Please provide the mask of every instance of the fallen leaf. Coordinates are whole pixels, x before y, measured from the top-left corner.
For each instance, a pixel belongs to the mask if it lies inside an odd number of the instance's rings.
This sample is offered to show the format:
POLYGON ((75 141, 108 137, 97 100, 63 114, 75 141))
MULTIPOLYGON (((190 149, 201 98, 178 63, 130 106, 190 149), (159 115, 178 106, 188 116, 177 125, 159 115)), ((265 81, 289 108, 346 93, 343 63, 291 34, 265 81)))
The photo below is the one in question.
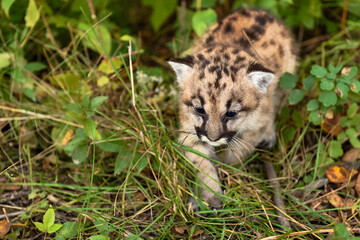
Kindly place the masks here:
POLYGON ((353 162, 357 159, 360 158, 360 148, 353 148, 349 150, 344 154, 344 155, 342 159, 342 161, 349 162, 353 162))
POLYGON ((327 198, 330 204, 336 208, 339 208, 344 207, 344 203, 341 197, 334 191, 332 191, 328 196, 327 194, 327 198))
POLYGON ((7 221, 0 221, 0 238, 2 238, 8 233, 10 229, 11 223, 7 221))
POLYGON ((345 201, 344 206, 346 207, 350 207, 354 206, 355 202, 354 199, 350 198, 347 198, 345 201))
POLYGON ((345 115, 344 114, 342 115, 338 114, 332 117, 330 113, 327 113, 324 119, 322 127, 323 129, 326 133, 329 133, 335 136, 338 136, 343 130, 340 124, 340 118, 345 115))
POLYGON ((341 166, 330 166, 325 169, 326 174, 327 178, 333 183, 343 183, 348 181, 350 176, 350 171, 348 171, 345 167, 341 166))

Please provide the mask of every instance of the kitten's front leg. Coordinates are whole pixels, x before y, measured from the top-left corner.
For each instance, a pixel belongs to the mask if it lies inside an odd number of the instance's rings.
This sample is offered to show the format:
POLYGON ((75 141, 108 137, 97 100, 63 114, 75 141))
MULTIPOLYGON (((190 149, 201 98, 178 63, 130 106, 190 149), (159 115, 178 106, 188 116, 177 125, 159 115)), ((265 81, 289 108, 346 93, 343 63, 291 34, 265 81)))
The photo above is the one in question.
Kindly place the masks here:
MULTIPOLYGON (((191 152, 186 152, 185 155, 197 168, 197 176, 199 180, 199 193, 203 201, 207 202, 212 208, 217 208, 221 207, 221 201, 219 197, 215 193, 222 194, 222 190, 219 181, 219 179, 216 168, 212 162, 203 157, 191 152)), ((191 147, 195 150, 205 154, 211 158, 216 157, 214 152, 214 148, 210 146, 201 143, 193 144, 190 143, 185 140, 183 144, 191 147)), ((188 202, 193 205, 193 209, 196 210, 197 206, 196 202, 193 199, 188 202)))

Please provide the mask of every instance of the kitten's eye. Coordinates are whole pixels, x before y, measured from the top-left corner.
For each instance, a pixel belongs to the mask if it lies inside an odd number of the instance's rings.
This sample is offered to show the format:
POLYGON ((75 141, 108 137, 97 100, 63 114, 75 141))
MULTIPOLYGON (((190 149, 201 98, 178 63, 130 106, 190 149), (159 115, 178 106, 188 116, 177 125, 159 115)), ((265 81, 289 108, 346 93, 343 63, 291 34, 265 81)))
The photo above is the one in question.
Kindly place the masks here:
POLYGON ((234 111, 229 111, 227 112, 226 112, 225 116, 229 118, 235 117, 234 116, 238 113, 234 111))
POLYGON ((202 108, 196 107, 195 109, 197 113, 201 115, 205 114, 205 112, 204 108, 202 108))

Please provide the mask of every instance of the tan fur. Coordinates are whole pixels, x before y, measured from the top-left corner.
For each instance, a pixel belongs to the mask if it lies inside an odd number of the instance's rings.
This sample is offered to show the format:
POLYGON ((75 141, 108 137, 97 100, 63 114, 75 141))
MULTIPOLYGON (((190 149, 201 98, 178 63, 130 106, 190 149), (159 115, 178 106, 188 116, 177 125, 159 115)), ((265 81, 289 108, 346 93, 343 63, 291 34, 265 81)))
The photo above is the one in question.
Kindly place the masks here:
MULTIPOLYGON (((230 149, 225 160, 229 164, 250 153, 258 144, 263 143, 268 147, 272 147, 276 141, 274 118, 285 94, 278 89, 278 79, 285 72, 295 73, 296 53, 292 37, 286 28, 270 14, 264 11, 242 9, 231 14, 218 24, 210 29, 195 45, 192 50, 192 55, 184 59, 173 60, 169 62, 173 67, 178 76, 180 92, 180 115, 181 129, 180 142, 210 157, 215 157, 214 149, 217 145, 228 144, 230 149), (236 112, 236 117, 227 117, 229 112, 236 112), (203 108, 204 114, 199 113, 203 108), (270 83, 270 76, 274 76, 270 83)), ((206 190, 206 186, 200 192, 202 199, 215 207, 222 203, 216 193, 222 193, 216 170, 212 163, 208 160, 195 154, 187 152, 185 156, 197 166, 199 171, 198 176, 203 186, 207 185, 212 191, 206 190)))

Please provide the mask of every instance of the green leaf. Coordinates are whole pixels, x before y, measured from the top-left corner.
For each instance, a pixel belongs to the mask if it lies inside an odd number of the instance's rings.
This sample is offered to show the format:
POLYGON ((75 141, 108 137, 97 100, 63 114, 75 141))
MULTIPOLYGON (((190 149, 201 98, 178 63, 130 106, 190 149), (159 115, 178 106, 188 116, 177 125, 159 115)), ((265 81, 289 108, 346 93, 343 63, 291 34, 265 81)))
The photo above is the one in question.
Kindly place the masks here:
POLYGON ((349 107, 347 111, 347 117, 349 118, 353 118, 356 114, 358 111, 358 107, 357 103, 352 103, 349 107))
POLYGON ((9 11, 12 5, 15 1, 16 0, 2 0, 1 2, 1 6, 5 13, 5 14, 7 17, 7 18, 11 17, 9 15, 9 11))
POLYGON ((89 240, 110 240, 110 238, 108 236, 104 235, 95 235, 90 237, 89 236, 89 240))
POLYGON ((157 1, 151 0, 142 0, 142 4, 144 5, 151 6, 153 9, 150 19, 150 22, 155 31, 158 31, 159 29, 167 18, 174 12, 176 8, 177 2, 176 0, 155 0, 157 1))
POLYGON ((295 128, 293 127, 288 127, 290 128, 285 128, 282 133, 283 138, 285 146, 288 142, 289 142, 293 140, 294 140, 296 132, 295 128))
POLYGON ((335 90, 336 94, 341 98, 347 98, 348 96, 349 87, 343 83, 339 82, 336 87, 335 90))
POLYGON ((327 70, 323 67, 318 65, 312 65, 312 69, 311 69, 310 73, 318 78, 322 78, 323 77, 327 74, 327 70))
POLYGON ((107 100, 109 98, 106 96, 100 96, 93 98, 91 101, 90 105, 90 109, 94 109, 93 110, 100 106, 103 102, 107 100))
POLYGON ((116 159, 115 164, 114 174, 117 174, 121 172, 124 168, 128 167, 132 159, 132 154, 129 152, 123 152, 118 154, 116 159))
POLYGON ((314 76, 310 75, 304 79, 303 82, 303 89, 309 91, 312 89, 315 83, 316 78, 314 76))
POLYGON ((316 110, 314 111, 313 111, 310 113, 308 118, 310 122, 311 122, 315 125, 319 125, 321 122, 321 112, 317 110, 316 110))
POLYGON ((210 8, 215 6, 216 0, 203 0, 199 1, 193 1, 190 7, 193 8, 197 8, 197 3, 199 2, 201 3, 200 7, 201 9, 206 8, 210 8))
POLYGON ((141 157, 143 156, 141 154, 135 153, 134 160, 135 163, 137 163, 136 168, 140 173, 148 164, 148 160, 146 156, 141 157))
POLYGON ((298 112, 300 111, 294 110, 291 116, 295 123, 295 126, 298 128, 300 128, 304 126, 304 120, 300 113, 298 112))
POLYGON ((27 97, 30 99, 34 102, 36 101, 35 94, 33 90, 29 88, 23 88, 22 91, 25 95, 27 97))
POLYGON ((360 81, 352 80, 350 86, 351 91, 356 92, 354 93, 359 93, 360 87, 360 81))
POLYGON ((337 96, 335 92, 331 91, 324 91, 326 92, 322 92, 319 97, 319 101, 322 102, 325 107, 327 107, 335 105, 337 101, 337 96))
POLYGON ((356 148, 360 148, 360 142, 358 138, 357 137, 357 133, 355 129, 353 128, 349 128, 347 129, 346 130, 346 134, 348 135, 349 139, 350 142, 352 146, 356 148))
POLYGON ((47 68, 48 67, 44 64, 40 62, 31 62, 27 64, 23 67, 26 69, 31 72, 35 72, 43 70, 47 68))
POLYGON ((72 159, 72 160, 75 164, 79 164, 83 163, 86 159, 88 154, 88 150, 89 148, 88 143, 84 142, 77 145, 74 149, 71 155, 72 159))
POLYGON ((358 71, 358 67, 354 66, 352 67, 351 68, 350 72, 346 77, 347 79, 351 79, 355 77, 356 76, 358 71))
POLYGON ((297 80, 297 79, 293 74, 286 72, 280 77, 279 81, 280 87, 283 89, 291 89, 295 88, 297 80))
POLYGON ((101 139, 101 135, 100 134, 97 130, 96 128, 96 124, 94 120, 85 118, 83 122, 84 129, 88 137, 93 140, 99 140, 101 139))
POLYGON ((343 223, 338 223, 334 225, 334 234, 337 240, 338 239, 349 239, 350 237, 350 233, 347 228, 345 224, 343 223))
POLYGON ((11 62, 11 54, 7 53, 0 53, 0 69, 6 68, 6 67, 10 66, 11 62))
POLYGON ((343 67, 343 66, 341 63, 339 66, 335 67, 330 64, 329 67, 330 72, 334 74, 336 74, 340 72, 343 67))
POLYGON ((30 28, 35 26, 35 25, 39 19, 40 15, 39 10, 38 10, 36 5, 35 0, 29 0, 29 4, 27 10, 26 9, 25 22, 25 26, 30 28))
POLYGON ((110 55, 112 46, 112 40, 111 35, 108 29, 104 26, 99 24, 95 26, 92 26, 81 21, 78 25, 78 29, 82 31, 85 35, 82 41, 84 45, 85 45, 94 51, 99 53, 100 54, 104 54, 104 50, 106 54, 110 55))
POLYGON ((289 103, 290 105, 294 105, 300 102, 304 97, 304 91, 301 89, 295 89, 291 91, 289 95, 289 103))
POLYGON ((325 76, 329 79, 333 79, 332 80, 336 79, 336 74, 332 73, 329 73, 325 76))
POLYGON ((76 236, 78 233, 79 224, 76 222, 65 222, 63 225, 63 226, 58 233, 60 235, 64 236, 66 238, 70 238, 70 239, 76 236))
POLYGON ((307 110, 309 111, 313 111, 319 109, 319 103, 317 99, 313 99, 309 101, 307 105, 307 110))
POLYGON ((344 140, 347 136, 345 132, 341 132, 337 137, 337 140, 340 141, 344 140))
POLYGON ((93 223, 94 225, 97 229, 98 230, 104 233, 109 233, 114 231, 115 229, 111 226, 108 224, 109 223, 101 219, 99 220, 95 220, 93 223))
POLYGON ((334 82, 326 78, 322 78, 324 79, 321 79, 320 84, 320 89, 323 90, 329 91, 333 89, 335 86, 335 84, 333 83, 334 82))
POLYGON ((104 142, 96 143, 96 147, 97 145, 101 150, 105 151, 118 153, 124 151, 123 142, 119 140, 113 141, 110 138, 109 141, 104 142))
POLYGON ((37 222, 33 222, 34 224, 37 228, 39 230, 42 232, 46 232, 46 228, 43 223, 37 222))
POLYGON ((70 104, 67 104, 63 107, 66 109, 70 111, 74 112, 78 114, 82 114, 82 106, 78 103, 74 103, 70 104))
POLYGON ((46 212, 43 217, 43 222, 46 229, 50 228, 53 224, 54 226, 55 218, 55 214, 54 210, 51 205, 50 205, 49 209, 46 212))
POLYGON ((63 225, 61 224, 55 224, 53 225, 47 229, 48 234, 49 233, 53 233, 58 231, 63 225))
POLYGON ((343 151, 341 142, 336 140, 333 140, 329 142, 328 151, 329 155, 334 158, 337 158, 342 156, 343 155, 343 151))
POLYGON ((217 19, 217 17, 216 12, 212 9, 206 9, 208 10, 199 11, 194 14, 192 20, 192 26, 194 30, 198 36, 202 36, 206 31, 212 24, 216 23, 217 19))
POLYGON ((90 106, 90 95, 88 94, 83 98, 82 102, 82 106, 85 108, 89 108, 90 106))

